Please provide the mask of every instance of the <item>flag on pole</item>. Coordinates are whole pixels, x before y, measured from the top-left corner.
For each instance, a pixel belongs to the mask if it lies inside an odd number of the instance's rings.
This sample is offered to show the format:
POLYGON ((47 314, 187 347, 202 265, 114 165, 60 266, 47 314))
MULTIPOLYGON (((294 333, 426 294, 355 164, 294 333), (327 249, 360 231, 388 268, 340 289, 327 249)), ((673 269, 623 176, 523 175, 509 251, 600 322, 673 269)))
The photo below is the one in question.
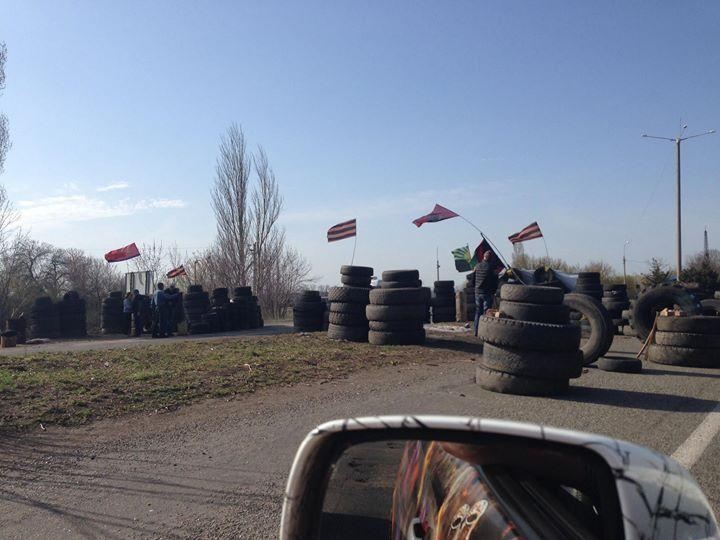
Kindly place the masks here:
POLYGON ((505 268, 505 264, 501 260, 498 255, 492 248, 488 241, 484 237, 482 241, 475 250, 474 259, 476 263, 482 261, 484 256, 485 252, 489 251, 493 254, 490 259, 490 263, 494 263, 494 268, 496 272, 498 272, 505 268))
POLYGON ((176 278, 182 276, 186 276, 187 274, 186 270, 184 269, 184 265, 182 265, 178 267, 173 269, 166 274, 166 277, 169 279, 176 278))
POLYGON ((357 236, 356 235, 357 231, 356 218, 348 221, 337 224, 330 228, 327 233, 327 238, 328 242, 331 242, 357 236))
POLYGON ((459 217, 458 214, 438 204, 436 204, 432 212, 417 219, 413 220, 413 224, 414 224, 418 227, 425 223, 430 223, 437 222, 455 217, 459 217))
POLYGON ((466 246, 453 250, 452 254, 454 258, 455 267, 458 272, 468 272, 472 270, 478 262, 474 255, 470 251, 467 245, 466 246))
POLYGON ((543 235, 537 222, 534 222, 529 225, 520 231, 508 237, 509 241, 513 244, 543 237, 543 235))
POLYGON ((120 262, 134 258, 139 256, 140 253, 135 243, 126 246, 115 250, 110 251, 104 255, 105 260, 109 263, 120 262))

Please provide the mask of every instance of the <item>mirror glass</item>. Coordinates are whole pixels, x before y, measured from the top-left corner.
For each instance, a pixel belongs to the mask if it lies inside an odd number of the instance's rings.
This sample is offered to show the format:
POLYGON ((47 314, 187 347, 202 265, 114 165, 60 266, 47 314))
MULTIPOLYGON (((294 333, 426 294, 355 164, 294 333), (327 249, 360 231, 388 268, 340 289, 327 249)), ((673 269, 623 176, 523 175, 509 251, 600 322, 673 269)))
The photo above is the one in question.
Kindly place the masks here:
POLYGON ((325 494, 320 529, 321 539, 364 539, 375 538, 425 540, 458 540, 488 538, 508 540, 523 538, 617 538, 622 536, 617 498, 611 473, 603 461, 586 451, 502 438, 497 436, 483 445, 440 441, 398 440, 361 443, 347 448, 337 460, 331 472, 325 494))

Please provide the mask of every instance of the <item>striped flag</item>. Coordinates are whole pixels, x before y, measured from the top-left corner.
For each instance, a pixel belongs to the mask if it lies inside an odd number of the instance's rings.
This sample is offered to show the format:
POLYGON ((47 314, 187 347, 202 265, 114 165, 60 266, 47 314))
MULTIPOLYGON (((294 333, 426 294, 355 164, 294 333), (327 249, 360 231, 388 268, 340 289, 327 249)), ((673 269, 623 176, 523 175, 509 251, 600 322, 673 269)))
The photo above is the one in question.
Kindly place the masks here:
POLYGON ((438 204, 436 204, 432 212, 419 218, 415 219, 412 223, 419 227, 425 223, 432 223, 437 222, 455 217, 459 217, 458 214, 438 204))
POLYGON ((522 242, 543 237, 543 235, 537 222, 534 222, 529 225, 520 231, 508 237, 511 243, 513 244, 522 242))
POLYGON ((328 230, 327 235, 328 242, 331 242, 357 236, 356 235, 357 230, 356 219, 352 219, 335 225, 328 230))
POLYGON ((183 265, 182 265, 178 267, 174 269, 173 269, 167 273, 166 277, 171 279, 172 278, 176 278, 178 277, 187 275, 186 270, 185 270, 183 265))

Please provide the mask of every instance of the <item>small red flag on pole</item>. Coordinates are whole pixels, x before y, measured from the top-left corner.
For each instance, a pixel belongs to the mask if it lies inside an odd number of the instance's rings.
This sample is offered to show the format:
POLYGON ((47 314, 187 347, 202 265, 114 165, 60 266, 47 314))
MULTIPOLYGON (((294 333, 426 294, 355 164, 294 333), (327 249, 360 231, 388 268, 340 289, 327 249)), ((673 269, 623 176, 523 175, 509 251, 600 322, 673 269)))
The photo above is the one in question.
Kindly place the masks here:
POLYGON ((141 254, 140 253, 135 243, 129 245, 115 250, 110 251, 104 255, 105 260, 109 263, 121 262, 127 260, 137 257, 141 254))
POLYGON ((414 224, 418 227, 425 223, 430 223, 437 222, 455 217, 459 217, 458 214, 438 204, 436 204, 432 212, 417 219, 413 220, 413 224, 414 224))

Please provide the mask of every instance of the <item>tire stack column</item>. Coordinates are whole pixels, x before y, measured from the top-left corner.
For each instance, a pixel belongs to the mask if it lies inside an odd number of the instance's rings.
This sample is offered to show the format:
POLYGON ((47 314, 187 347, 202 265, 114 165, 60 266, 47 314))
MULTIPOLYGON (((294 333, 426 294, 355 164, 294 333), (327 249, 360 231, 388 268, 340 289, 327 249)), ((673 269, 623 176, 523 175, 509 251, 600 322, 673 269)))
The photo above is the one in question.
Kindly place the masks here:
POLYGON ((648 349, 648 360, 655 363, 691 367, 720 368, 720 317, 714 316, 689 316, 685 317, 661 316, 657 318, 657 331, 655 335, 655 344, 650 345, 648 349))
POLYGON ((231 300, 235 328, 240 330, 242 329, 250 329, 250 303, 252 295, 251 287, 247 286, 233 288, 233 297, 231 300))
POLYGON ((299 294, 293 306, 293 327, 296 332, 313 332, 322 331, 323 323, 323 316, 325 309, 325 304, 322 302, 319 291, 313 290, 306 290, 299 294))
POLYGON ((101 314, 101 334, 124 334, 123 294, 122 291, 114 291, 109 293, 109 297, 102 301, 101 314))
POLYGON ((466 282, 464 290, 465 300, 465 314, 464 312, 465 321, 474 321, 476 308, 475 303, 475 273, 472 272, 466 275, 466 282))
POLYGON ((87 336, 86 323, 86 307, 85 300, 81 299, 79 295, 76 291, 70 291, 65 293, 62 300, 58 305, 59 313, 60 333, 62 337, 73 338, 80 338, 87 336))
POLYGON ((216 313, 216 325, 218 331, 228 331, 232 329, 233 325, 229 306, 230 302, 228 294, 228 288, 223 287, 213 289, 210 300, 211 304, 211 312, 216 313))
POLYGON ((204 291, 201 285, 190 285, 187 291, 183 296, 183 306, 188 327, 188 334, 197 334, 208 333, 210 330, 208 323, 203 320, 203 316, 207 313, 210 308, 210 300, 208 292, 204 291))
POLYGON ((629 324, 629 319, 623 315, 629 315, 628 311, 630 306, 629 299, 627 293, 627 286, 623 284, 605 285, 602 301, 603 306, 606 308, 612 320, 617 334, 622 335, 623 331, 623 327, 629 324))
POLYGON ((433 323, 444 322, 452 322, 456 320, 455 299, 455 286, 454 281, 446 280, 448 281, 438 281, 434 282, 434 295, 432 299, 432 319, 433 323))
POLYGON ((370 329, 368 337, 370 343, 376 345, 405 345, 422 344, 425 340, 425 331, 423 326, 426 315, 426 297, 420 286, 419 274, 418 270, 392 270, 383 272, 382 277, 381 288, 370 291, 369 298, 370 302, 366 311, 370 329))
POLYGON ((559 288, 506 284, 501 287, 500 313, 505 313, 505 317, 481 316, 478 335, 484 342, 482 359, 476 371, 476 382, 485 389, 497 392, 528 395, 551 395, 566 392, 569 386, 569 379, 579 377, 582 371, 582 354, 579 349, 581 332, 577 326, 569 324, 569 309, 563 305, 563 291, 559 288))
POLYGON ((579 272, 574 293, 590 296, 600 301, 603 297, 603 287, 600 278, 600 272, 579 272))
POLYGON ((374 270, 370 267, 343 265, 341 269, 341 277, 342 287, 333 287, 328 292, 329 307, 328 324, 328 337, 332 339, 342 339, 357 342, 368 342, 368 320, 366 316, 366 308, 369 302, 370 284, 374 270))

